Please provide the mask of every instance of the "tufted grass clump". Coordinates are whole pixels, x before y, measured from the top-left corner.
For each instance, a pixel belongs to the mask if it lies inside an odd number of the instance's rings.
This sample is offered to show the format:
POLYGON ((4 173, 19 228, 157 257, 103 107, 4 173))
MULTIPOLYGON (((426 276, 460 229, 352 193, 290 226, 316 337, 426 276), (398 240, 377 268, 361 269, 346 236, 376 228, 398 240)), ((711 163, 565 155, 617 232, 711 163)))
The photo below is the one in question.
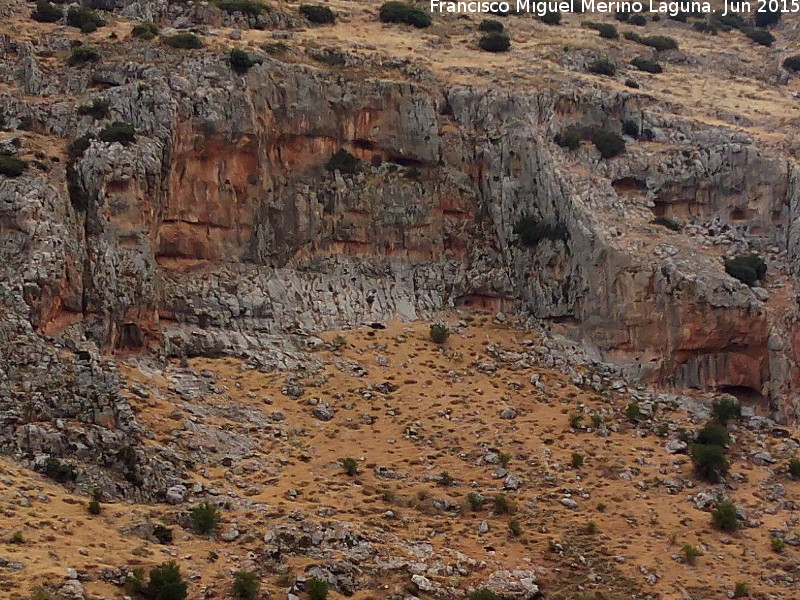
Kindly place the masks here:
POLYGON ((731 502, 727 501, 722 501, 716 506, 712 512, 712 523, 715 528, 722 531, 730 533, 735 532, 740 527, 735 505, 731 502))
POLYGON ((70 66, 78 66, 90 63, 94 63, 100 61, 101 57, 100 52, 93 46, 83 45, 79 45, 72 48, 71 53, 67 60, 67 64, 70 66))
POLYGON ((221 515, 217 507, 207 502, 204 502, 192 509, 190 513, 190 520, 192 529, 198 533, 205 535, 209 534, 215 531, 218 527, 221 519, 221 515))
POLYGON ((71 6, 67 12, 67 16, 66 21, 67 25, 80 29, 82 33, 90 33, 96 31, 97 29, 106 25, 105 21, 99 14, 92 10, 76 6, 71 6))
POLYGON ((509 51, 511 47, 511 40, 507 34, 498 32, 490 32, 481 37, 478 43, 479 48, 486 52, 497 53, 509 51))
POLYGON ((328 6, 321 5, 301 4, 298 12, 313 24, 328 24, 335 23, 336 19, 335 13, 328 6))
POLYGON ((750 254, 740 255, 725 261, 725 269, 728 274, 749 286, 753 286, 757 282, 762 280, 766 276, 767 266, 764 260, 756 254, 752 253, 750 254))
POLYGON ((155 23, 148 21, 143 21, 136 24, 133 28, 131 33, 133 37, 145 40, 153 40, 159 33, 159 28, 155 23))
POLYGON ((58 22, 63 16, 63 9, 54 5, 47 0, 37 0, 36 6, 34 10, 31 14, 31 18, 35 21, 42 23, 51 23, 58 22))
POLYGON ((484 506, 485 502, 485 498, 477 492, 470 492, 467 496, 467 501, 470 507, 473 512, 477 512, 482 510, 484 506))
POLYGON ((692 544, 686 543, 682 547, 682 551, 687 564, 694 565, 696 564, 696 560, 701 554, 700 550, 692 544))
POLYGON ((21 176, 28 168, 28 162, 18 157, 8 154, 0 154, 0 176, 15 178, 21 176))
POLYGON ((516 511, 516 507, 513 501, 504 494, 496 494, 493 499, 493 509, 495 513, 499 515, 512 514, 516 511))
POLYGON ((381 22, 388 23, 401 23, 411 25, 417 28, 425 28, 431 25, 432 21, 432 17, 430 13, 411 4, 398 1, 390 1, 385 3, 380 7, 379 16, 381 22))
POLYGON ((204 43, 201 37, 191 32, 180 32, 164 38, 164 42, 172 48, 181 49, 199 49, 204 47, 204 43))

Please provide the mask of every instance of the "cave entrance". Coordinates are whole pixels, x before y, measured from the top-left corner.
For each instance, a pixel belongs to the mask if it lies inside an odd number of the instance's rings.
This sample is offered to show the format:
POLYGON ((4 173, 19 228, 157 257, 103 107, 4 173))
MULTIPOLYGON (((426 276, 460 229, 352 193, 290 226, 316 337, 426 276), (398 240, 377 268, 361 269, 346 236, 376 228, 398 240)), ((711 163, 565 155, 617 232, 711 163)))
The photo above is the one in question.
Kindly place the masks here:
POLYGON ((124 349, 140 349, 144 344, 144 336, 140 327, 134 323, 124 323, 120 329, 118 347, 124 349))
POLYGON ((647 188, 646 182, 634 177, 625 177, 617 179, 612 182, 612 186, 618 195, 623 195, 646 192, 647 188))
POLYGON ((751 407, 761 414, 768 414, 770 407, 768 398, 761 394, 761 392, 752 387, 743 385, 721 385, 716 389, 721 393, 732 395, 739 401, 740 405, 751 407))

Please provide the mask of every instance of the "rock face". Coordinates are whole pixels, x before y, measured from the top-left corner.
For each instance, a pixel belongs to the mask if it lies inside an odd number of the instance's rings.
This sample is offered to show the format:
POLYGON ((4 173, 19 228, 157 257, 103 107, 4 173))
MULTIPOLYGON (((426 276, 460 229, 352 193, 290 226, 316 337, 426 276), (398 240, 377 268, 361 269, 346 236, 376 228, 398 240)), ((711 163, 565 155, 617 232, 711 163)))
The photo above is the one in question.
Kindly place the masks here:
MULTIPOLYGON (((132 47, 124 58, 81 69, 45 69, 34 50, 51 50, 56 41, 24 42, 2 39, 4 68, 16 86, 2 92, 10 121, 31 116, 44 134, 70 140, 107 125, 76 115, 74 98, 108 100, 110 119, 134 123, 138 139, 128 146, 93 139, 71 161, 0 182, 0 271, 3 275, 1 312, 13 316, 9 343, 23 335, 23 361, 40 369, 78 368, 50 352, 50 363, 28 348, 49 346, 53 335, 107 351, 161 349, 168 355, 268 354, 273 334, 300 333, 397 317, 412 319, 457 306, 512 310, 552 323, 553 331, 593 347, 605 359, 623 363, 632 376, 678 388, 727 389, 751 396, 780 418, 796 419, 800 408, 797 357, 800 341, 795 309, 726 275, 719 248, 760 251, 786 290, 799 270, 800 172, 792 161, 758 147, 741 133, 680 121, 644 97, 626 92, 485 90, 439 83, 403 70, 369 80, 266 57, 244 76, 232 73, 224 57, 202 53, 182 57, 158 47, 132 47), (629 144, 625 155, 604 162, 588 144, 570 154, 551 141, 565 125, 620 130, 624 121, 634 122, 652 141, 629 144), (525 247, 513 231, 525 215, 564 227, 565 235, 525 247), (330 172, 324 165, 341 148, 362 160, 356 173, 330 172), (654 216, 692 220, 692 226, 671 238, 649 222, 654 216), (25 101, 22 94, 47 96, 47 101, 25 101)), ((95 406, 93 424, 114 421, 118 432, 124 407, 107 400, 119 396, 64 390, 65 400, 43 400, 49 411, 79 397, 95 406)), ((30 456, 45 451, 43 436, 20 416, 8 421, 15 450, 30 456)), ((24 369, 4 356, 5 398, 12 398, 27 377, 24 369)), ((166 3, 109 2, 137 18, 171 10, 166 3)), ((110 371, 75 377, 105 389, 110 371)), ((33 402, 12 401, 19 411, 33 402)), ((70 419, 87 412, 77 406, 70 419)))

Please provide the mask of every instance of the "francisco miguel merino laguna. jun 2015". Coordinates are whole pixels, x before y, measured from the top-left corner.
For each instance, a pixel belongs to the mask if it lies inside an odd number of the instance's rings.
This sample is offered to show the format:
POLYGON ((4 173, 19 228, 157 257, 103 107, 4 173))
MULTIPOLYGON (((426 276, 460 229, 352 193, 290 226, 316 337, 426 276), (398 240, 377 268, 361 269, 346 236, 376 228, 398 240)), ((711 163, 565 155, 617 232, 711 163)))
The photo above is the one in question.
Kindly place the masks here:
MULTIPOLYGON (((462 1, 430 0, 430 9, 431 13, 449 13, 466 14, 524 12, 542 16, 550 12, 579 13, 610 13, 621 12, 636 13, 649 12, 676 16, 681 13, 702 13, 707 14, 717 12, 711 6, 710 2, 686 1, 659 2, 654 0, 638 1, 559 0, 517 0, 513 2, 501 1, 462 1)), ((733 12, 751 12, 754 6, 756 12, 779 12, 796 13, 800 12, 800 0, 756 0, 756 2, 741 2, 735 3, 725 0, 723 16, 733 12)))

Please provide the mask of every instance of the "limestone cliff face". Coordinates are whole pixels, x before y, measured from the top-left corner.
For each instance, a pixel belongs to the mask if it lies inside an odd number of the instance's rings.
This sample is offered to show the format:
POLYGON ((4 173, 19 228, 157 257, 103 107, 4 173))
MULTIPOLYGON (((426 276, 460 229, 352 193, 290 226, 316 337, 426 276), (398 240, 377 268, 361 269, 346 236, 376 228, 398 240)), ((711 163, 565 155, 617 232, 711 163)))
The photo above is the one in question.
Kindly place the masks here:
POLYGON ((769 307, 771 301, 725 274, 719 249, 708 237, 724 233, 734 248, 767 250, 777 276, 783 264, 797 269, 800 171, 784 157, 760 149, 741 134, 682 121, 662 113, 643 96, 593 90, 482 90, 402 77, 363 78, 265 58, 245 76, 233 75, 223 59, 210 55, 178 59, 147 48, 121 62, 62 73, 41 68, 29 47, 4 40, 20 90, 35 88, 61 100, 19 103, 13 118, 34 113, 44 132, 70 139, 99 128, 91 119, 75 117, 67 93, 89 98, 100 80, 114 120, 131 121, 139 131, 136 143, 126 147, 94 140, 74 165, 71 203, 63 165, 55 165, 49 173, 0 182, 0 220, 6 276, 25 303, 28 321, 40 332, 87 336, 106 349, 162 347, 170 354, 263 352, 272 334, 338 327, 396 316, 413 318, 460 305, 515 311, 550 321, 558 331, 597 348, 604 357, 625 363, 632 374, 678 388, 749 390, 783 418, 798 417, 796 357, 799 346, 794 306, 769 307), (566 124, 620 130, 624 121, 634 122, 652 141, 631 142, 625 155, 605 162, 588 144, 570 154, 551 141, 566 124), (567 240, 545 240, 530 249, 519 244, 512 230, 524 214, 567 226, 567 240), (699 227, 672 240, 649 222, 655 215, 693 220, 699 227), (363 160, 357 174, 329 173, 323 165, 341 147, 363 160))

